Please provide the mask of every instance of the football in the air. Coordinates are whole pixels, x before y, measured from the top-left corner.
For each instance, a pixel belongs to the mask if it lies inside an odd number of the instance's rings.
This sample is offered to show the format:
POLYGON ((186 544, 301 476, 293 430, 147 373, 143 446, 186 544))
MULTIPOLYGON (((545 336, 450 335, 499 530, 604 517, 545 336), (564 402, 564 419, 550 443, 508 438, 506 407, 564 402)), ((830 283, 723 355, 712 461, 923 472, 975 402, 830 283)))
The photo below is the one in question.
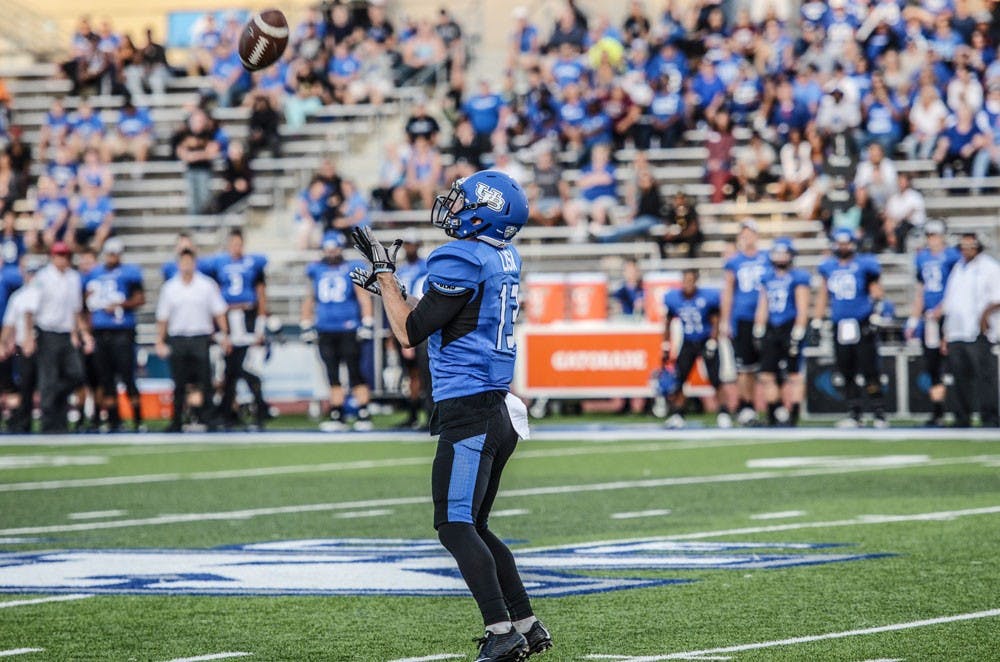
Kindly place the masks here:
POLYGON ((238 51, 241 62, 248 71, 256 71, 268 67, 279 59, 287 46, 289 34, 289 29, 287 21, 283 13, 276 9, 268 9, 252 16, 242 31, 238 47, 238 51))

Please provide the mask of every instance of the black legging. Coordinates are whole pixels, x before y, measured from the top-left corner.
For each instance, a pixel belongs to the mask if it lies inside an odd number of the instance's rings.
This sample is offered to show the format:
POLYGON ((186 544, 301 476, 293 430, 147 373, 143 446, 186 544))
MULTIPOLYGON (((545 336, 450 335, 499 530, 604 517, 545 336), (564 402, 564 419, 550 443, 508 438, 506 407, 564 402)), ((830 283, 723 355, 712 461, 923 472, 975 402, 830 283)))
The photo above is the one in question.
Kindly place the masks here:
POLYGON ((249 347, 245 346, 235 346, 225 360, 223 395, 220 406, 221 414, 226 420, 232 420, 235 416, 233 409, 235 401, 238 380, 243 379, 253 395, 258 411, 258 419, 266 406, 263 396, 261 379, 256 375, 246 370, 243 366, 249 347))

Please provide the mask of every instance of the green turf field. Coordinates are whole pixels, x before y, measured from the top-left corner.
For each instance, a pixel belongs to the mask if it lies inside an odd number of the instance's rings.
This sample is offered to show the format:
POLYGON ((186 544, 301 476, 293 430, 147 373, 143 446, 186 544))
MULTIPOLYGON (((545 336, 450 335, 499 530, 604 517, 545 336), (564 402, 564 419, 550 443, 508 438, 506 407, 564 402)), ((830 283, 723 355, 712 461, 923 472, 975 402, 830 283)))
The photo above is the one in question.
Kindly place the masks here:
MULTIPOLYGON (((767 432, 671 435, 643 430, 558 435, 562 440, 524 441, 508 468, 491 527, 511 544, 536 591, 558 595, 535 599, 536 610, 552 631, 557 646, 541 660, 1000 660, 1000 439, 917 439, 859 431, 840 439, 804 439, 767 432)), ((434 542, 429 494, 431 441, 378 441, 339 443, 256 443, 269 436, 146 437, 136 446, 126 437, 75 437, 65 445, 23 446, 0 441, 0 625, 0 656, 26 660, 129 660, 223 659, 292 660, 471 660, 481 625, 472 598, 455 594, 460 581, 434 542)))

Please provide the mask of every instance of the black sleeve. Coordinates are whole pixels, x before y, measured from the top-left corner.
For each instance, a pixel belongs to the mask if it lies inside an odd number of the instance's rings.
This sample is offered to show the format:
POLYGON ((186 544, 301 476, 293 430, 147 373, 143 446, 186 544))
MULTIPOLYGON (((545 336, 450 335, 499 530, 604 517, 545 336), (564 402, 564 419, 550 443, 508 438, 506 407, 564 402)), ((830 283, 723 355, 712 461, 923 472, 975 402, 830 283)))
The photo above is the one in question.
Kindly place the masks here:
POLYGON ((407 336, 411 345, 415 346, 427 339, 434 332, 442 328, 456 316, 463 309, 473 296, 474 291, 470 289, 460 294, 452 296, 442 294, 430 288, 407 318, 406 323, 407 336))

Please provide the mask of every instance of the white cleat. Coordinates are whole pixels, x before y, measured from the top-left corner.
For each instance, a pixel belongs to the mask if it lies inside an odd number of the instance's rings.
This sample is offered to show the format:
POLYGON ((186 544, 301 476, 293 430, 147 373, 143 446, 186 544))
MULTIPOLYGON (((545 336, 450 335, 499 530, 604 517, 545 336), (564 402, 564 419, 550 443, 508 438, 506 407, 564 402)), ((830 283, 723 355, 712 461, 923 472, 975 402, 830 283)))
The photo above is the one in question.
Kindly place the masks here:
POLYGON ((890 426, 888 422, 885 417, 881 416, 876 416, 873 421, 873 427, 876 429, 888 429, 890 426))
POLYGON ((667 418, 664 425, 667 429, 681 429, 685 427, 685 419, 680 413, 676 413, 667 418))
POLYGON ((373 430, 373 424, 371 420, 357 420, 353 425, 353 429, 356 431, 369 431, 373 430))
POLYGON ((724 429, 729 429, 733 427, 733 421, 732 417, 729 413, 725 412, 718 412, 716 420, 717 427, 724 429))
POLYGON ((737 421, 739 425, 744 427, 753 424, 757 418, 757 414, 755 410, 749 407, 745 407, 738 412, 737 421))
POLYGON ((344 423, 338 421, 328 420, 320 423, 319 426, 320 431, 327 432, 338 432, 345 431, 347 428, 344 423))
POLYGON ((849 418, 842 419, 836 422, 835 426, 836 428, 849 429, 857 428, 860 426, 860 422, 856 419, 852 417, 847 417, 849 418))

